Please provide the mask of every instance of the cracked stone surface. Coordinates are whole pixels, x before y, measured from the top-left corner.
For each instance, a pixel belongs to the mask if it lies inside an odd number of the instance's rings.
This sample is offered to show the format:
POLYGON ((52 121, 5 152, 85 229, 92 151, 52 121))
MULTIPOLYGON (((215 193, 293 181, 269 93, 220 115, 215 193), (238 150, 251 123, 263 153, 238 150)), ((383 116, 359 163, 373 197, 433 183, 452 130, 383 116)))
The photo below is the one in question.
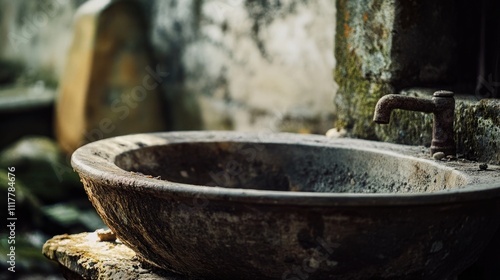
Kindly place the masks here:
POLYGON ((140 262, 134 251, 133 251, 118 240, 112 242, 104 241, 100 241, 95 231, 91 233, 83 233, 71 235, 65 234, 55 236, 44 244, 43 249, 43 254, 48 258, 58 263, 61 267, 63 275, 68 279, 135 279, 189 280, 187 278, 152 268, 140 262))

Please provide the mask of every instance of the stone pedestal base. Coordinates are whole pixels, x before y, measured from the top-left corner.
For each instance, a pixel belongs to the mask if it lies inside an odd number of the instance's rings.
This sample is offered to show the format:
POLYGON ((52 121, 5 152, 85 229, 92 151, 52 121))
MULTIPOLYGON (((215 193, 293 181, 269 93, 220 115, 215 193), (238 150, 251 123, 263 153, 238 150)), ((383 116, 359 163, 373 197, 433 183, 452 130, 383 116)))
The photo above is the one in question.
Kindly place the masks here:
POLYGON ((95 232, 70 235, 65 234, 56 236, 46 242, 43 247, 43 254, 48 258, 58 263, 61 267, 63 276, 67 279, 73 280, 92 279, 128 279, 133 280, 138 279, 189 280, 188 278, 176 275, 150 267, 146 264, 140 262, 134 251, 127 247, 118 240, 112 242, 104 241, 100 241, 95 232))

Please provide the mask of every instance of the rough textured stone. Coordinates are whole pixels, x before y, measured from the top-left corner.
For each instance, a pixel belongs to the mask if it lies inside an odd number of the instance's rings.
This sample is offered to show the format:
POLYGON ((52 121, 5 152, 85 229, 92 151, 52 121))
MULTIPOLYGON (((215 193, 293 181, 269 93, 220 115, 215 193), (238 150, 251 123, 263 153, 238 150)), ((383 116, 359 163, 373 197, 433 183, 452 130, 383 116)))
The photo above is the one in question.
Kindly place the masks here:
POLYGON ((69 235, 58 235, 47 241, 43 247, 43 254, 48 258, 60 264, 63 269, 63 273, 67 279, 109 279, 132 280, 141 279, 188 280, 186 278, 143 266, 136 256, 134 252, 119 241, 111 242, 103 241, 99 241, 98 235, 94 232, 69 235))
POLYGON ((162 104, 158 86, 169 74, 153 64, 150 55, 150 48, 147 42, 147 30, 145 20, 136 2, 126 1, 105 1, 93 0, 86 3, 79 8, 75 19, 74 38, 60 86, 60 94, 56 108, 56 135, 61 146, 67 152, 71 152, 83 144, 108 137, 133 133, 157 131, 166 129, 162 115, 162 104))
POLYGON ((329 244, 340 244, 324 259, 335 260, 335 264, 322 263, 308 276, 312 279, 442 279, 456 269, 465 268, 491 236, 500 223, 500 216, 492 215, 500 210, 499 166, 490 166, 488 171, 479 170, 478 164, 460 160, 434 162, 428 152, 416 146, 402 146, 372 141, 349 139, 331 140, 323 136, 269 133, 206 132, 178 132, 122 136, 87 145, 74 153, 72 159, 73 166, 81 177, 90 200, 102 218, 121 240, 151 264, 185 274, 210 279, 280 279, 290 277, 292 266, 321 253, 314 249, 317 237, 303 232, 319 232, 316 236, 328 239, 329 244), (428 249, 441 240, 449 240, 448 249, 436 254, 428 249), (380 261, 380 253, 388 256, 380 261), (359 235, 360 230, 368 233, 359 235))
POLYGON ((337 18, 335 44, 335 53, 337 64, 335 71, 335 79, 339 86, 335 101, 339 118, 337 126, 347 128, 352 131, 352 135, 364 138, 377 139, 370 117, 377 100, 385 94, 396 93, 405 87, 437 83, 448 83, 457 80, 456 66, 458 53, 457 42, 453 36, 456 29, 455 22, 457 13, 450 1, 381 1, 377 0, 363 1, 353 1, 337 0, 337 18))
POLYGON ((247 1, 241 0, 207 1, 157 1, 153 7, 153 40, 159 59, 173 75, 165 88, 171 102, 179 105, 174 110, 173 124, 176 129, 191 128, 250 130, 261 129, 295 131, 307 130, 324 133, 331 125, 333 107, 331 103, 335 90, 335 86, 331 76, 334 63, 332 52, 333 47, 334 5, 329 1, 247 1), (179 115, 196 116, 187 122, 179 115), (177 89, 182 83, 184 91, 177 89))
POLYGON ((337 18, 335 44, 335 54, 337 61, 335 72, 335 79, 339 86, 335 101, 338 115, 337 128, 347 130, 348 136, 386 141, 412 145, 430 146, 433 114, 395 110, 388 126, 373 124, 372 119, 376 101, 386 94, 396 93, 429 98, 436 89, 454 89, 461 94, 457 96, 455 130, 458 153, 466 158, 496 164, 500 163, 499 132, 499 100, 486 99, 480 100, 485 96, 474 94, 478 57, 469 54, 478 52, 479 41, 478 34, 479 15, 478 8, 463 1, 380 1, 376 0, 364 1, 337 0, 337 18))
MULTIPOLYGON (((500 100, 496 99, 488 99, 478 100, 474 97, 462 94, 456 96, 455 123, 454 121, 455 138, 457 145, 457 152, 459 155, 469 159, 492 164, 500 164, 500 100)), ((391 121, 388 125, 376 125, 375 130, 376 137, 383 141, 414 145, 430 146, 432 138, 432 129, 433 115, 424 113, 399 110, 395 110, 392 114, 391 121)), ((419 88, 404 90, 402 94, 423 98, 431 98, 434 89, 424 89, 419 88)))
POLYGON ((352 78, 365 79, 380 83, 390 83, 398 88, 416 83, 425 83, 451 81, 455 78, 457 69, 452 67, 457 63, 455 59, 457 55, 456 40, 453 36, 456 27, 453 23, 457 17, 457 10, 451 9, 453 1, 403 1, 399 0, 387 1, 374 0, 366 1, 353 1, 337 0, 337 9, 336 56, 338 64, 336 71, 339 80, 345 77, 352 78))
POLYGON ((484 99, 478 102, 474 101, 466 102, 459 104, 456 111, 457 115, 455 122, 455 128, 459 151, 461 151, 466 157, 475 159, 481 162, 485 162, 493 164, 500 164, 500 99, 484 99))

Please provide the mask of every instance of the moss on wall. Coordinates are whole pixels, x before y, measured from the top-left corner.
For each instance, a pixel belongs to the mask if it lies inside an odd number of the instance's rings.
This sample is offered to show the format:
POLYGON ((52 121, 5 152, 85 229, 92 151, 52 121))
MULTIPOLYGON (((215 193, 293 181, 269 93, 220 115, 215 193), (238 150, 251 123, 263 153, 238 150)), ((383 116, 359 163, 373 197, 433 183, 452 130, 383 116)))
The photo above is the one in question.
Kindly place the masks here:
POLYGON ((385 94, 392 93, 394 89, 390 84, 384 83, 375 83, 364 80, 340 79, 336 79, 339 87, 335 101, 338 116, 336 124, 336 128, 341 129, 346 129, 350 136, 374 140, 380 139, 376 136, 375 125, 372 120, 375 106, 378 100, 385 94), (357 94, 352 94, 354 92, 357 94))
POLYGON ((458 151, 463 154, 466 158, 473 159, 483 162, 487 162, 493 164, 500 164, 500 100, 488 99, 484 99, 478 102, 469 100, 457 103, 456 110, 455 128, 458 151))
MULTIPOLYGON (((399 93, 426 98, 431 98, 433 92, 432 85, 453 83, 457 69, 456 64, 462 60, 457 54, 455 38, 457 11, 445 7, 453 7, 453 2, 448 0, 437 2, 429 0, 408 2, 404 1, 350 0, 337 0, 335 55, 337 62, 334 77, 339 87, 335 99, 337 114, 336 128, 347 130, 348 136, 353 137, 414 145, 431 146, 433 114, 395 110, 388 125, 379 125, 372 122, 373 114, 376 103, 384 94, 399 93), (415 86, 423 86, 428 89, 415 89, 415 86), (408 90, 401 89, 414 87, 408 90)), ((479 100, 470 98, 457 98, 455 128, 458 153, 467 158, 500 165, 500 100, 479 100)))
MULTIPOLYGON (((375 132, 378 139, 382 141, 392 142, 410 145, 420 145, 428 147, 430 146, 432 138, 432 128, 433 118, 432 114, 425 114, 427 113, 399 110, 394 110, 392 113, 390 123, 386 125, 381 125, 377 124, 375 127, 375 132)), ((409 89, 400 93, 409 96, 421 98, 432 98, 433 90, 429 89, 409 89)))
MULTIPOLYGON (((500 163, 500 100, 490 99, 484 99, 480 101, 467 96, 456 96, 456 103, 454 128, 457 147, 457 154, 471 160, 499 165, 500 163)), ((432 139, 432 131, 433 115, 424 113, 399 110, 395 110, 392 114, 390 123, 387 125, 376 125, 374 130, 375 138, 383 141, 411 145, 421 145, 429 147, 432 139)), ((432 98, 428 92, 420 93, 416 91, 407 91, 402 94, 423 98, 432 98)))
POLYGON ((389 58, 388 47, 390 43, 385 35, 387 31, 386 26, 378 21, 373 21, 373 24, 368 27, 374 34, 372 38, 366 38, 358 32, 371 17, 377 17, 377 13, 382 9, 378 0, 366 5, 361 5, 361 10, 355 14, 361 18, 352 19, 352 8, 350 2, 343 0, 337 0, 337 16, 335 53, 337 64, 334 74, 335 80, 339 86, 335 100, 338 117, 336 124, 336 128, 348 130, 351 136, 369 139, 377 139, 372 121, 373 110, 378 99, 384 95, 394 92, 394 88, 389 82, 385 81, 389 58), (372 45, 357 49, 353 45, 364 45, 369 40, 372 45))
POLYGON ((392 114, 390 125, 376 125, 376 129, 375 129, 377 137, 382 141, 411 145, 420 145, 428 147, 430 146, 432 138, 432 126, 433 118, 432 114, 428 114, 419 112, 404 111, 400 110, 395 110, 392 114))

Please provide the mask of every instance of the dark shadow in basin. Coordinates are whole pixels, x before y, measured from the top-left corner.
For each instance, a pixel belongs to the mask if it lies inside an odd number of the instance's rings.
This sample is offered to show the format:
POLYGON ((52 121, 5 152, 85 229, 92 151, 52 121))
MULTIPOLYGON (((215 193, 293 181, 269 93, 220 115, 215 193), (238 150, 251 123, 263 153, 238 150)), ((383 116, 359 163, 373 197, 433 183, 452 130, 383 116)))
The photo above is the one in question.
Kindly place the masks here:
POLYGON ((177 183, 195 185, 250 189, 288 191, 343 193, 415 193, 441 191, 463 186, 467 183, 466 176, 450 168, 438 165, 428 161, 392 153, 367 150, 307 145, 261 143, 211 142, 198 142, 196 143, 181 143, 146 147, 119 154, 114 161, 117 166, 127 171, 137 172, 177 183))

